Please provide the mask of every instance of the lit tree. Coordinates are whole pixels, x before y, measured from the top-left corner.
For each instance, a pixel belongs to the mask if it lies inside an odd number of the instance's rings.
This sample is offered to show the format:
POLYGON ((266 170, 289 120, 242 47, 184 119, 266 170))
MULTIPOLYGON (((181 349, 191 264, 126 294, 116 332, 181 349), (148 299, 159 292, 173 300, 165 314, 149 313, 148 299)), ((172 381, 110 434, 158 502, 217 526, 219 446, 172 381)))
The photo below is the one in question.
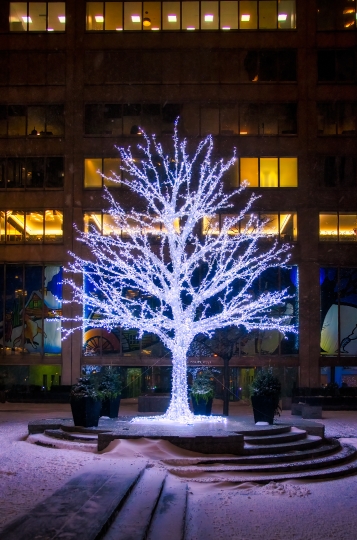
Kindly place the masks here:
POLYGON ((96 295, 87 292, 86 287, 69 280, 74 292, 74 300, 100 316, 93 320, 85 317, 78 319, 83 327, 88 325, 109 329, 117 327, 138 329, 140 337, 145 332, 155 333, 172 354, 172 397, 164 419, 183 422, 194 419, 188 405, 187 384, 187 353, 191 343, 197 334, 210 336, 218 328, 244 325, 247 330, 277 328, 283 333, 293 330, 283 317, 269 316, 271 308, 281 305, 288 297, 287 291, 265 292, 254 298, 251 292, 253 283, 265 269, 284 265, 288 259, 288 245, 274 242, 268 246, 262 242, 264 225, 250 210, 257 196, 253 195, 236 215, 232 216, 232 198, 240 194, 245 186, 228 195, 224 191, 222 178, 235 161, 235 156, 227 162, 212 160, 213 142, 211 136, 200 142, 193 156, 189 156, 186 140, 179 141, 176 124, 173 140, 173 153, 168 156, 155 138, 144 135, 145 144, 137 146, 142 159, 134 158, 130 149, 120 149, 123 177, 114 175, 113 179, 121 183, 132 191, 138 204, 128 214, 107 190, 105 197, 109 200, 111 218, 114 224, 110 233, 105 235, 93 228, 88 232, 79 234, 79 238, 93 253, 87 261, 74 254, 70 270, 81 275, 101 293, 96 295), (225 213, 220 228, 210 227, 202 232, 203 221, 225 213), (144 210, 139 209, 140 200, 145 203, 144 210), (140 294, 126 294, 133 289, 140 294), (154 235, 159 237, 157 242, 151 241, 154 235), (249 215, 243 227, 241 220, 249 215))

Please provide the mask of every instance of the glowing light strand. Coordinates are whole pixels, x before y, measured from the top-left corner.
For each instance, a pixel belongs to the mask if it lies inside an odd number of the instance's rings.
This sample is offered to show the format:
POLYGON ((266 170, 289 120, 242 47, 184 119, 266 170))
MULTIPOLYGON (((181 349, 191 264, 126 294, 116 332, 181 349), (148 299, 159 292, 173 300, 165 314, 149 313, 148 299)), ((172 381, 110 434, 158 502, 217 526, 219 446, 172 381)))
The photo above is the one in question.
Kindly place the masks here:
POLYGON ((105 196, 109 203, 113 224, 111 233, 104 235, 93 227, 86 233, 78 231, 79 240, 92 252, 88 261, 73 253, 73 260, 68 270, 82 276, 99 294, 90 293, 74 279, 66 279, 73 291, 74 301, 87 306, 87 310, 100 316, 94 319, 83 316, 76 319, 80 328, 88 326, 109 329, 117 327, 138 329, 140 338, 145 331, 156 334, 172 354, 172 395, 169 408, 162 420, 189 423, 207 418, 195 418, 189 408, 187 390, 187 352, 196 334, 211 335, 216 329, 234 325, 243 325, 248 329, 277 329, 283 334, 296 329, 289 324, 290 318, 269 316, 271 309, 284 303, 289 297, 287 290, 262 293, 253 299, 250 291, 255 280, 268 268, 285 266, 289 258, 289 245, 275 242, 262 248, 264 223, 252 214, 239 234, 233 234, 252 207, 257 197, 253 194, 235 216, 225 217, 219 232, 202 235, 199 231, 203 218, 223 213, 234 206, 246 185, 229 194, 224 192, 222 177, 235 161, 235 156, 225 163, 222 159, 212 163, 213 141, 210 136, 200 142, 192 158, 188 153, 186 140, 179 141, 176 122, 173 140, 173 157, 167 156, 155 137, 144 134, 145 144, 137 146, 143 158, 139 163, 134 159, 130 149, 119 148, 122 161, 123 178, 115 175, 110 179, 119 182, 133 192, 137 200, 145 203, 146 210, 140 210, 138 205, 127 213, 106 189, 105 196), (194 278, 198 268, 206 268, 199 282, 194 278), (150 234, 160 228, 156 243, 151 242, 150 234), (213 313, 211 307, 214 300, 220 308, 213 313), (235 285, 239 279, 240 289, 236 290, 235 285), (127 295, 129 289, 138 293, 127 295), (125 238, 120 234, 120 230, 125 231, 125 238))

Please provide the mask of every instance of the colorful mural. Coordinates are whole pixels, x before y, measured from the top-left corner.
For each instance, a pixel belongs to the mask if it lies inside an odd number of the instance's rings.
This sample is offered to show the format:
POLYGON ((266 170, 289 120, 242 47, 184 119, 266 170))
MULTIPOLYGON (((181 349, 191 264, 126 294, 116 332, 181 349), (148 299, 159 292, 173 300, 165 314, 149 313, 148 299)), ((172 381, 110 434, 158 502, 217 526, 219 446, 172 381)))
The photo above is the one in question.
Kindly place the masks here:
POLYGON ((9 355, 19 353, 50 355, 61 353, 61 324, 60 319, 62 312, 62 267, 58 266, 26 265, 10 265, 1 266, 0 275, 0 345, 4 354, 9 355))
POLYGON ((324 354, 335 355, 357 355, 357 268, 320 268, 320 275, 321 297, 321 352, 324 354))

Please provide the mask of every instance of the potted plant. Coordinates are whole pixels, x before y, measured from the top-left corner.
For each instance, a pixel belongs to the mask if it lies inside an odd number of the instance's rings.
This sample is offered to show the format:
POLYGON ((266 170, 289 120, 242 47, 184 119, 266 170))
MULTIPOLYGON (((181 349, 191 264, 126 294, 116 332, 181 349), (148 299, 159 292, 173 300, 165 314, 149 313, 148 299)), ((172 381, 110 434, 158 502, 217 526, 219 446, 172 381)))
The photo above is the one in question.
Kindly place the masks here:
POLYGON ((253 409, 255 423, 262 422, 268 422, 269 424, 273 424, 275 415, 280 415, 279 401, 281 392, 281 384, 279 379, 273 375, 273 371, 271 367, 260 371, 254 380, 250 388, 251 392, 251 398, 253 409))
POLYGON ((110 418, 117 418, 120 404, 121 392, 122 385, 120 376, 113 368, 108 366, 100 371, 98 390, 100 394, 102 401, 100 416, 106 416, 110 418))
POLYGON ((79 378, 77 383, 71 387, 70 400, 74 424, 75 426, 90 427, 97 427, 98 425, 101 407, 101 399, 97 389, 93 378, 84 376, 79 378))
POLYGON ((209 370, 205 370, 198 373, 195 378, 192 384, 191 389, 191 397, 192 401, 193 411, 195 415, 210 415, 211 413, 214 394, 214 384, 212 374, 209 370))

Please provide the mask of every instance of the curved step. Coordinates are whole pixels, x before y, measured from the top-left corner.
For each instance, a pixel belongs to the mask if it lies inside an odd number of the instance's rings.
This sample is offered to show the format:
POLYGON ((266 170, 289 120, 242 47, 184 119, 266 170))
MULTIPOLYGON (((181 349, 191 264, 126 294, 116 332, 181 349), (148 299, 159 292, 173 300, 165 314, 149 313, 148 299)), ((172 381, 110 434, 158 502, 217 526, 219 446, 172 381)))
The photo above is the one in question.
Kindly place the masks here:
POLYGON ((253 444, 245 443, 244 448, 242 453, 245 455, 260 454, 268 454, 277 453, 275 454, 285 453, 289 451, 306 449, 315 448, 320 445, 322 441, 321 437, 312 435, 307 435, 304 439, 296 441, 268 445, 264 444, 253 444))
POLYGON ((81 442, 85 443, 87 442, 92 443, 98 441, 98 434, 95 433, 93 434, 85 432, 84 433, 78 432, 67 432, 60 429, 56 430, 57 429, 48 429, 44 431, 44 434, 50 437, 57 439, 66 440, 74 442, 81 442))
POLYGON ((230 430, 237 433, 241 433, 245 436, 260 436, 265 435, 267 436, 277 434, 287 433, 291 431, 291 425, 277 425, 273 424, 268 426, 256 426, 250 429, 246 429, 239 431, 233 427, 230 427, 230 430))
POLYGON ((203 466, 213 464, 223 464, 230 465, 239 464, 243 465, 256 464, 277 463, 297 461, 308 459, 314 459, 326 455, 330 455, 340 450, 341 445, 337 439, 326 439, 324 444, 316 448, 304 450, 298 450, 276 455, 276 454, 249 455, 245 456, 225 457, 184 458, 173 458, 161 460, 164 464, 178 467, 190 465, 198 465, 203 466))
POLYGON ((244 433, 244 441, 249 444, 267 445, 276 444, 288 443, 294 441, 300 440, 306 438, 307 432, 303 430, 296 428, 291 428, 290 432, 285 432, 281 433, 265 435, 266 434, 261 434, 253 436, 246 436, 244 433))
POLYGON ((70 448, 69 444, 70 445, 77 450, 88 452, 97 452, 97 442, 70 441, 70 440, 59 439, 47 436, 47 435, 41 433, 39 434, 33 434, 28 436, 26 440, 30 443, 49 448, 66 449, 70 448))
POLYGON ((168 469, 170 473, 182 478, 188 477, 191 481, 196 481, 200 482, 200 479, 205 482, 221 482, 238 483, 247 482, 266 483, 272 481, 280 481, 292 479, 322 479, 335 478, 351 474, 357 473, 357 468, 356 449, 347 444, 342 447, 351 447, 343 450, 343 459, 349 461, 344 463, 338 461, 326 462, 319 467, 315 469, 314 461, 311 461, 312 470, 294 470, 288 469, 284 471, 254 468, 254 472, 247 470, 231 470, 207 471, 200 468, 190 468, 186 470, 184 468, 168 469))
POLYGON ((356 458, 357 454, 357 449, 349 445, 341 447, 340 452, 330 455, 312 459, 307 459, 303 461, 285 463, 249 464, 216 464, 216 463, 194 466, 181 467, 177 469, 173 468, 169 469, 174 475, 178 471, 183 471, 189 475, 203 472, 210 473, 233 471, 238 472, 255 472, 259 473, 266 472, 277 472, 288 473, 292 471, 303 471, 313 469, 321 469, 321 468, 339 465, 350 461, 356 458))

